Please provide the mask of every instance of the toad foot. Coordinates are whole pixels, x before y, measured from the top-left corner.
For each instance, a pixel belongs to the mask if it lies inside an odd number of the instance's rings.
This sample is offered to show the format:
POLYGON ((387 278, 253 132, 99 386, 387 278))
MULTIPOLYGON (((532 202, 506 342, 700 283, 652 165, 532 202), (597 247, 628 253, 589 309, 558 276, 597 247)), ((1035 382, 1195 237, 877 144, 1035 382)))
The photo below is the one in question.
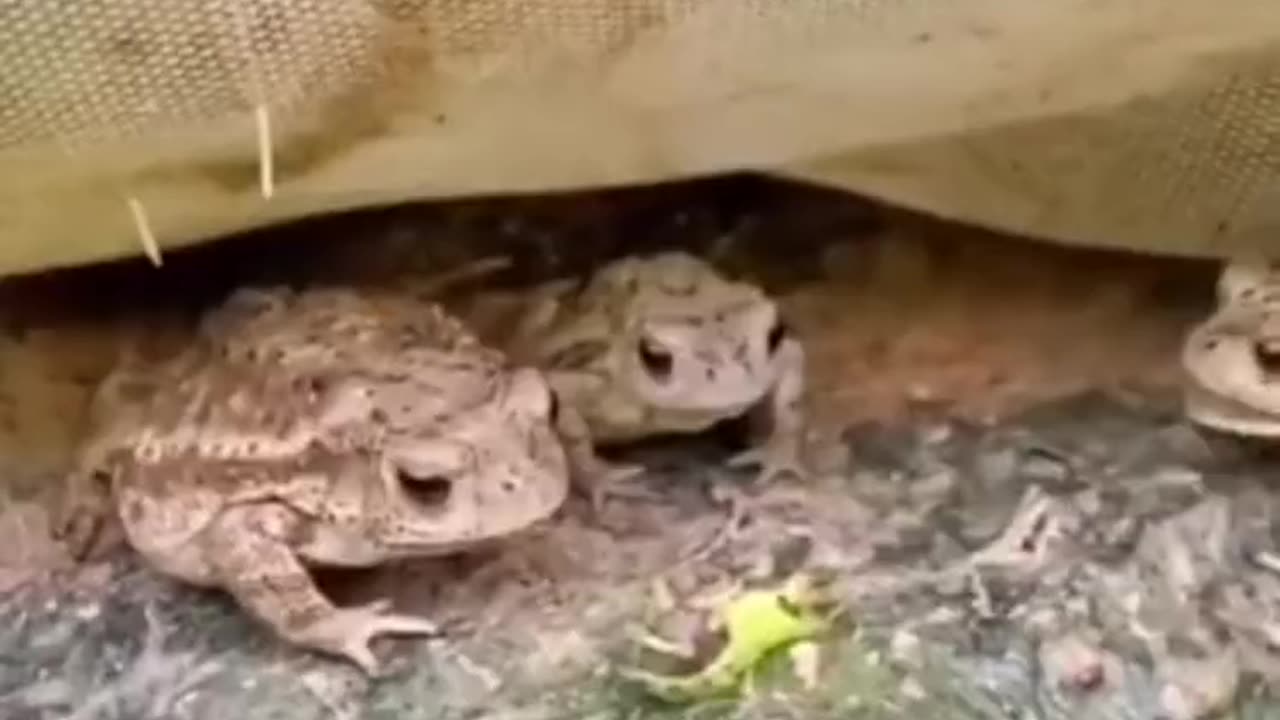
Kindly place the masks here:
POLYGON ((634 481, 646 471, 645 465, 633 463, 611 463, 596 459, 591 468, 583 471, 583 476, 589 478, 586 490, 593 514, 599 516, 608 500, 614 498, 643 500, 656 498, 654 493, 634 485, 634 481))
POLYGON ((763 483, 772 483, 780 477, 789 474, 798 479, 808 478, 809 473, 796 442, 772 442, 767 445, 749 449, 730 458, 727 463, 730 468, 758 467, 757 481, 763 483))
POLYGON ((367 676, 376 677, 379 673, 379 665, 370 647, 371 640, 382 635, 437 635, 440 631, 436 624, 424 618, 401 614, 388 613, 390 601, 383 599, 356 607, 335 609, 331 614, 296 632, 294 638, 301 643, 347 658, 358 666, 367 676))

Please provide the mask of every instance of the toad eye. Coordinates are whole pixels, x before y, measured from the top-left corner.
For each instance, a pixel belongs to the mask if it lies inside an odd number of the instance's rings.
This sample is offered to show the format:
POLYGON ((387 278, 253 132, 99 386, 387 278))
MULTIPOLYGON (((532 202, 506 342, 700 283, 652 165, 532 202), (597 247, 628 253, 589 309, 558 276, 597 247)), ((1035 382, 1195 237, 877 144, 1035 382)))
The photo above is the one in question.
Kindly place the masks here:
POLYGON ((645 370, 650 376, 659 381, 664 382, 670 377, 673 365, 673 358, 670 352, 660 347, 647 338, 642 338, 638 347, 638 355, 645 370))
POLYGON ((396 479, 404 493, 415 503, 429 509, 437 509, 446 505, 451 495, 452 487, 452 480, 440 474, 418 475, 399 467, 396 471, 396 479))
POLYGON ((767 338, 767 348, 770 355, 774 354, 778 349, 782 342, 789 335, 789 329, 785 323, 780 320, 775 320, 768 333, 767 338))
POLYGON ((1280 371, 1280 344, 1261 340, 1254 343, 1254 353, 1256 360, 1263 370, 1269 375, 1275 374, 1280 371))

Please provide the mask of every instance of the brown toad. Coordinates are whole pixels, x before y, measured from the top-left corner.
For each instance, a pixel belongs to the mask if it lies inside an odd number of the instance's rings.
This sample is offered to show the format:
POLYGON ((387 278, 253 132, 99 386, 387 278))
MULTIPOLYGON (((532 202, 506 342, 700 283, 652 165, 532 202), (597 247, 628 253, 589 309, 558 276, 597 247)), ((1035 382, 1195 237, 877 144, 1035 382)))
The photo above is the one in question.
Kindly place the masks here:
POLYGON ((765 441, 730 460, 732 465, 761 465, 761 477, 767 480, 785 472, 806 475, 802 457, 805 422, 802 406, 805 372, 804 347, 787 330, 776 304, 754 285, 728 280, 707 263, 687 253, 669 252, 646 257, 628 257, 606 265, 576 291, 556 284, 527 316, 509 348, 545 372, 561 404, 559 428, 576 475, 590 478, 596 502, 616 484, 641 470, 637 466, 608 464, 595 454, 594 446, 621 443, 653 435, 700 432, 721 421, 747 414, 772 427, 765 441))
POLYGON ((1188 416, 1196 423, 1225 432, 1254 437, 1280 437, 1280 343, 1280 275, 1270 262, 1259 259, 1239 259, 1226 263, 1217 285, 1218 306, 1214 313, 1187 333, 1182 352, 1182 364, 1188 379, 1185 396, 1188 416))
POLYGON ((387 612, 386 602, 351 608, 336 608, 317 590, 307 566, 369 566, 400 558, 446 554, 506 536, 554 514, 569 489, 566 459, 553 430, 554 398, 538 371, 513 366, 432 303, 338 289, 293 292, 273 289, 241 291, 207 317, 195 342, 183 353, 165 360, 125 363, 100 386, 93 413, 95 429, 84 449, 81 472, 106 478, 129 543, 156 569, 189 583, 226 589, 249 612, 292 643, 348 658, 370 674, 378 667, 368 644, 376 635, 432 633, 435 626, 426 619, 387 612))

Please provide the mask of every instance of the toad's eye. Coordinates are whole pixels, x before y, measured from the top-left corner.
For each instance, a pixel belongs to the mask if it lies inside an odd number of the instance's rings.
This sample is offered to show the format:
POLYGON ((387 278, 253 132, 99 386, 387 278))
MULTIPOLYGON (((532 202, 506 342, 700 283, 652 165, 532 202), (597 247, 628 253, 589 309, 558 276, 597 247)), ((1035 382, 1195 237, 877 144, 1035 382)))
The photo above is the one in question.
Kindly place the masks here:
POLYGON ((784 322, 776 319, 772 327, 771 327, 767 336, 767 345, 768 351, 771 355, 776 352, 783 341, 789 333, 789 329, 784 322))
POLYGON ((664 382, 670 378, 673 365, 673 358, 671 353, 647 338, 642 338, 638 347, 638 354, 644 368, 649 375, 660 382, 664 382))
POLYGON ((1280 346, 1274 342, 1259 340, 1254 343, 1254 353, 1256 360, 1263 371, 1269 375, 1273 375, 1280 371, 1280 346))
POLYGON ((448 503, 452 489, 452 480, 439 474, 421 475, 399 468, 396 472, 397 481, 402 489, 409 498, 422 507, 433 509, 442 507, 448 503))

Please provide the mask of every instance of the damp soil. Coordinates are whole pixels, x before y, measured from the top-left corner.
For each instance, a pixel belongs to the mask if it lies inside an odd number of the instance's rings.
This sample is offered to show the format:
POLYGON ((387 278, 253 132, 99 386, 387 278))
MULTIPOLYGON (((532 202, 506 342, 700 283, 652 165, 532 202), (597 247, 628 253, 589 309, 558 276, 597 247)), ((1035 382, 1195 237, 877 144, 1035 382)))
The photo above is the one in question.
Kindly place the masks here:
POLYGON ((1269 717, 1280 712, 1271 687, 1280 677, 1280 566, 1275 454, 1196 430, 1181 414, 1176 356, 1184 331, 1211 308, 1215 267, 1206 263, 1072 249, 944 223, 839 194, 747 176, 591 195, 407 206, 308 221, 169 255, 159 271, 139 261, 12 279, 0 286, 0 714, 13 720, 163 718, 930 718, 1118 718, 1269 717), (181 346, 197 313, 236 287, 254 283, 396 285, 496 254, 513 259, 510 269, 455 290, 452 302, 576 275, 621 254, 674 248, 695 252, 773 292, 808 352, 818 472, 812 480, 761 485, 724 463, 739 438, 733 427, 691 438, 663 438, 620 451, 645 465, 652 498, 615 501, 595 518, 575 498, 550 522, 515 541, 463 556, 319 576, 328 594, 343 604, 390 596, 399 610, 431 616, 446 628, 439 638, 381 641, 375 646, 388 674, 369 682, 348 666, 287 647, 251 621, 223 594, 180 585, 150 570, 121 543, 78 566, 48 539, 48 516, 81 429, 87 395, 129 336, 181 346), (816 668, 797 676, 781 663, 744 697, 681 707, 659 705, 617 674, 634 649, 629 632, 652 611, 659 586, 684 597, 775 580, 797 569, 820 569, 833 577, 849 619, 823 638, 816 668))

